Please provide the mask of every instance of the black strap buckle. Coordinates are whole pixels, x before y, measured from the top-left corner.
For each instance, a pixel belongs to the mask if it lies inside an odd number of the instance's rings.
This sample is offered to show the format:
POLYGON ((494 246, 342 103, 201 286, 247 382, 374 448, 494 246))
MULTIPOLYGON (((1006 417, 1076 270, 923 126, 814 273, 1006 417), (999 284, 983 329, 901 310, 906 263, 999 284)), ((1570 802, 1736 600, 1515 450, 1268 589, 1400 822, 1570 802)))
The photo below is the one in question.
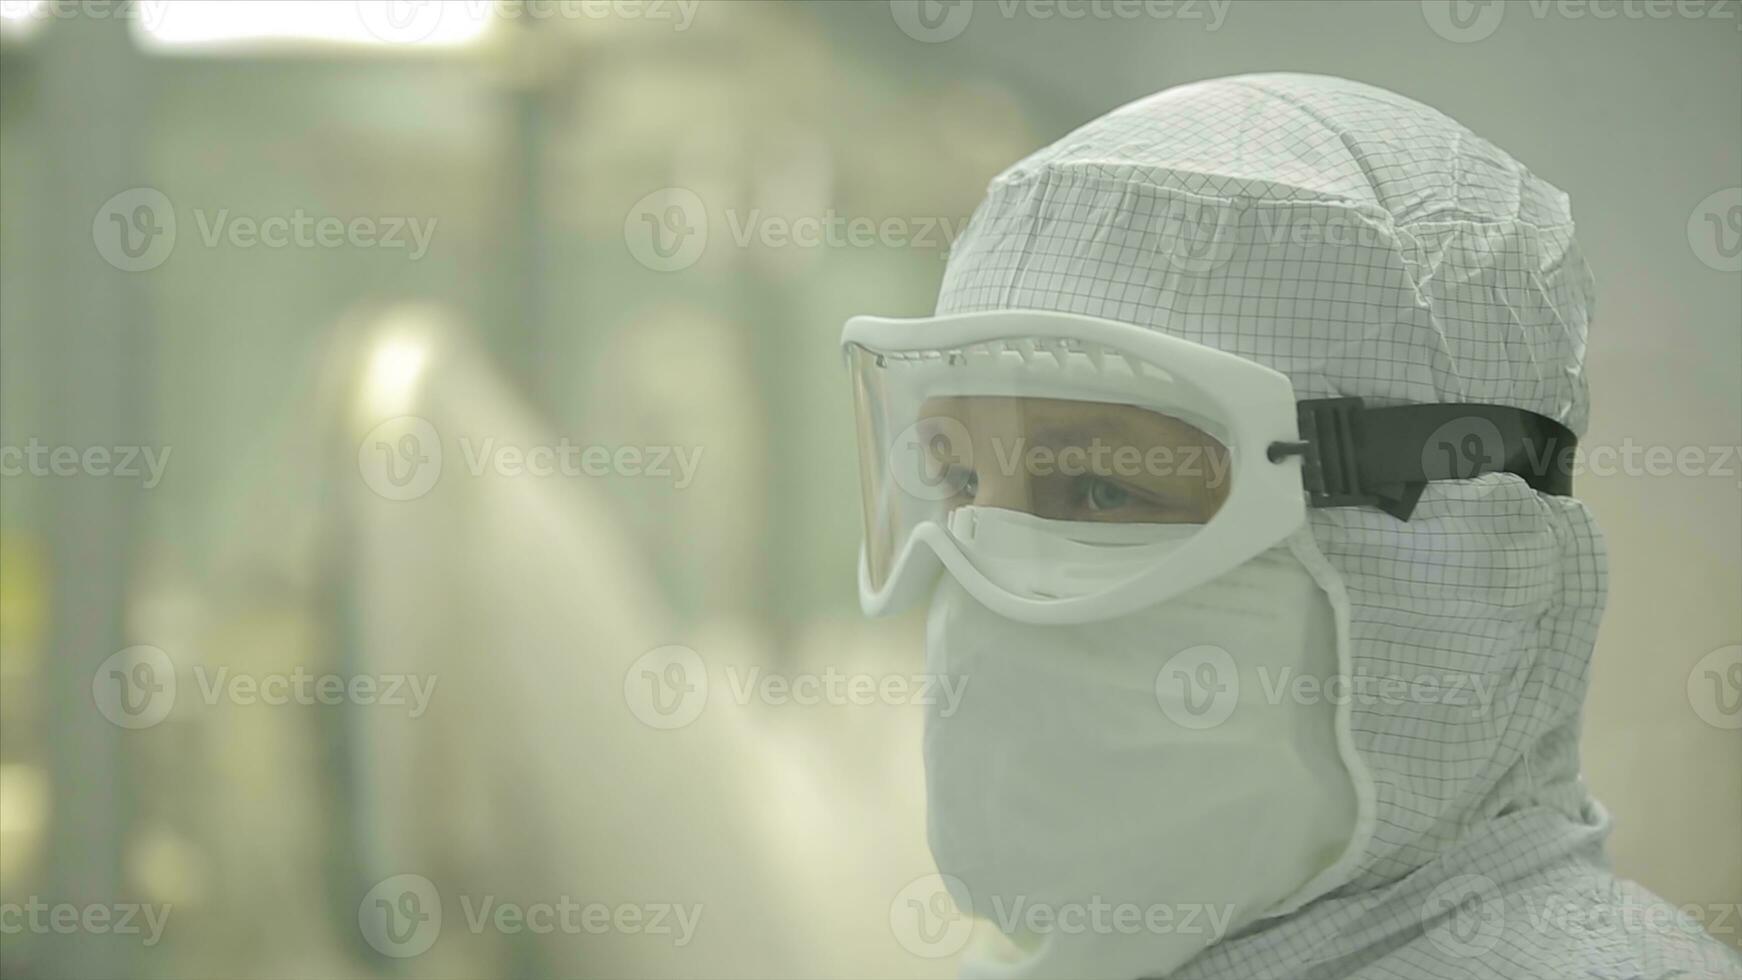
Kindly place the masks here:
POLYGON ((1469 479, 1492 471, 1516 474, 1538 491, 1561 496, 1571 495, 1571 473, 1576 437, 1560 423, 1535 413, 1505 406, 1470 404, 1435 404, 1368 408, 1359 396, 1302 400, 1296 404, 1301 443, 1273 443, 1268 452, 1272 462, 1290 455, 1302 456, 1302 481, 1311 507, 1374 506, 1402 520, 1408 520, 1428 481, 1469 479))

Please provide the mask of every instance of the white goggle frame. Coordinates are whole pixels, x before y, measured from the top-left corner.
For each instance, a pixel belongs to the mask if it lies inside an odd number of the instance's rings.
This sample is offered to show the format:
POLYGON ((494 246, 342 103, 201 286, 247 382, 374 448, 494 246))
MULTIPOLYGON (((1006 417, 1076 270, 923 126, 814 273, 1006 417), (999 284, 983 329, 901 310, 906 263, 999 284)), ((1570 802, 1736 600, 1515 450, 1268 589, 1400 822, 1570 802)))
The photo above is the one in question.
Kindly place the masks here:
POLYGON ((861 545, 858 574, 861 608, 867 616, 880 616, 904 609, 928 594, 939 570, 948 571, 970 595, 997 614, 1019 621, 1045 625, 1077 624, 1125 616, 1206 583, 1281 543, 1305 522, 1306 502, 1299 455, 1271 457, 1271 444, 1299 442, 1295 392, 1287 376, 1239 356, 1129 323, 1050 311, 1004 310, 908 319, 857 316, 846 322, 841 339, 844 354, 854 345, 882 352, 935 351, 1020 338, 1084 343, 1127 353, 1166 372, 1229 437, 1231 483, 1228 497, 1201 530, 1134 576, 1093 594, 1042 599, 1016 594, 994 583, 978 569, 942 525, 921 521, 900 544, 882 590, 873 589, 865 546, 861 545))

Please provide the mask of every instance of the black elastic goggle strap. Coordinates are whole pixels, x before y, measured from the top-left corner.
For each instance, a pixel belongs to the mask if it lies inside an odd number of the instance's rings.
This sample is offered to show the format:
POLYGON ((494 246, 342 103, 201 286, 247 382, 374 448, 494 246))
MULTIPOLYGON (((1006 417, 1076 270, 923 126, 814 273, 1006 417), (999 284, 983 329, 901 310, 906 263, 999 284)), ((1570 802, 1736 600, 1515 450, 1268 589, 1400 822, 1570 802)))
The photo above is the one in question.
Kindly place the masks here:
POLYGON ((1514 473, 1539 492, 1569 496, 1576 437, 1565 426, 1544 416, 1512 407, 1475 404, 1438 404, 1367 408, 1359 397, 1302 400, 1297 405, 1301 443, 1273 443, 1268 450, 1272 462, 1291 455, 1303 456, 1302 481, 1313 507, 1372 505, 1402 520, 1408 520, 1427 481, 1462 480, 1493 472, 1514 473))

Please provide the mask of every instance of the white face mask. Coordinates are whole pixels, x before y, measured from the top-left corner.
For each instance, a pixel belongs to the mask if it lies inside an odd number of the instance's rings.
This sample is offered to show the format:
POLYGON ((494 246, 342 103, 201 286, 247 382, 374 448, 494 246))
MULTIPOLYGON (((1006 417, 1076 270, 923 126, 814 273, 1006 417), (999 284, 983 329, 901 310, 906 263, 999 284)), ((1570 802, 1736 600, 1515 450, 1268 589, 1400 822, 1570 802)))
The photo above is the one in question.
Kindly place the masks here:
MULTIPOLYGON (((1338 747, 1337 708, 1329 699, 1296 697, 1293 681, 1304 675, 1323 683, 1339 674, 1334 607, 1294 549, 1311 546, 1309 539, 1274 549, 1197 589, 1129 617, 1078 626, 1029 626, 991 614, 946 574, 932 602, 927 631, 927 671, 963 677, 967 685, 953 714, 931 708, 925 736, 930 848, 959 908, 992 923, 1015 943, 1007 959, 973 959, 963 967, 967 977, 1141 977, 1167 974, 1209 945, 1261 917, 1286 912, 1334 886, 1355 849, 1358 791, 1338 747)), ((1002 572, 1014 574, 1022 537, 1031 537, 1032 555, 1057 555, 1047 536, 1085 544, 1084 526, 1026 519, 995 531, 1002 572)), ((1040 595, 1057 591, 1045 581, 1049 559, 1036 557, 1025 584, 1040 595)), ((978 524, 989 531, 1000 519, 982 508, 978 524)))

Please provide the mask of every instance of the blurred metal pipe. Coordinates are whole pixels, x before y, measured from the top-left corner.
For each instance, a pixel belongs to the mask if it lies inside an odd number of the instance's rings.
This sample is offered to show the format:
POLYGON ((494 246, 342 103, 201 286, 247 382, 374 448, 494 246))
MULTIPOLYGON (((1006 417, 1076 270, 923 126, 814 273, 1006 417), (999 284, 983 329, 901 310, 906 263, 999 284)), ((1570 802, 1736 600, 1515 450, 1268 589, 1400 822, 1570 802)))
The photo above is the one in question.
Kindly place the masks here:
POLYGON ((507 35, 497 49, 495 69, 505 136, 501 159, 509 178, 501 182, 500 219, 493 231, 500 243, 499 260, 490 265, 497 322, 481 334, 491 354, 521 386, 537 409, 548 415, 552 408, 553 386, 566 379, 549 376, 556 363, 546 355, 552 348, 548 334, 554 328, 548 315, 550 243, 547 218, 546 168, 549 150, 551 105, 567 80, 553 69, 542 22, 523 19, 497 25, 507 35))
MULTIPOLYGON (((148 437, 143 422, 151 378, 147 284, 150 274, 121 272, 99 257, 91 228, 97 209, 114 193, 143 183, 147 69, 129 34, 129 18, 74 17, 54 22, 39 36, 40 109, 48 162, 41 244, 49 257, 45 290, 53 321, 44 325, 46 359, 42 366, 44 443, 77 447, 143 445, 148 437)), ((128 576, 132 569, 141 511, 138 483, 87 475, 57 482, 44 501, 50 573, 45 689, 52 802, 45 900, 111 904, 124 901, 124 834, 132 809, 121 742, 125 733, 105 720, 92 703, 92 674, 106 657, 130 644, 125 622, 128 576)), ((126 953, 111 937, 79 936, 60 944, 52 960, 64 975, 94 977, 127 975, 126 953)))

